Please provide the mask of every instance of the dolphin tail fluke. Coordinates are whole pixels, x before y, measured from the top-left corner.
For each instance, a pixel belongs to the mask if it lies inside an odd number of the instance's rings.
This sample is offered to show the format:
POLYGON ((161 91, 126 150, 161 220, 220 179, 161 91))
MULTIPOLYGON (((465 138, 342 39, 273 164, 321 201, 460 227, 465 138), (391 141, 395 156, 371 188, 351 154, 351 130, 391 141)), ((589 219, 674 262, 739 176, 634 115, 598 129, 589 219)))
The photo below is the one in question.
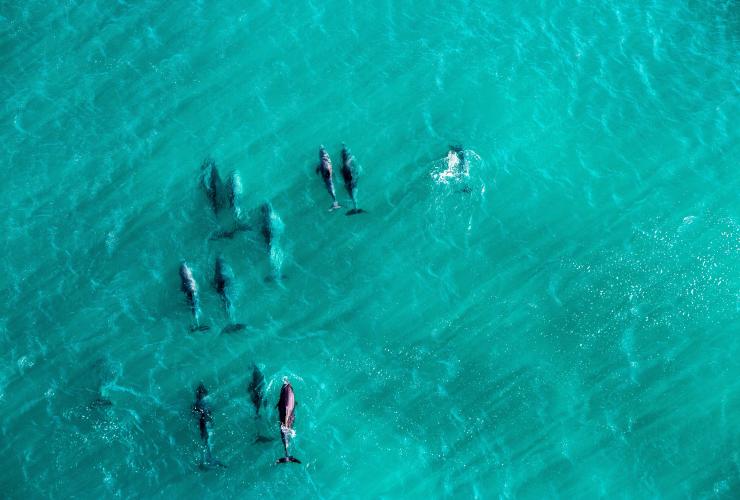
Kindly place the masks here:
POLYGON ((219 240, 225 238, 229 238, 229 239, 233 237, 233 233, 230 231, 217 231, 212 234, 209 238, 212 242, 213 241, 219 240))
POLYGON ((329 210, 330 212, 338 209, 342 207, 341 206, 337 201, 334 201, 330 209, 329 210))
POLYGON ((90 404, 90 408, 98 408, 109 407, 113 405, 113 403, 108 399, 101 397, 94 399, 90 404))
POLYGON ((225 468, 227 467, 224 463, 214 458, 213 458, 209 443, 206 443, 206 447, 204 455, 203 460, 200 465, 201 470, 208 470, 220 467, 225 468))
POLYGON ((275 462, 279 464, 293 462, 291 463, 296 463, 300 464, 302 462, 296 458, 292 456, 288 456, 280 458, 275 462))
POLYGON ((193 332, 199 331, 201 332, 210 330, 210 326, 206 325, 194 325, 196 326, 191 326, 190 331, 193 332))
POLYGON ((233 229, 229 230, 222 230, 214 232, 209 238, 212 241, 223 239, 231 239, 235 236, 237 232, 243 232, 250 231, 252 228, 250 224, 241 222, 238 222, 233 229))
POLYGON ((209 470, 217 468, 227 468, 227 465, 220 461, 212 458, 207 458, 209 459, 204 460, 200 465, 201 470, 209 470))
POLYGON ((346 213, 347 216, 357 215, 358 214, 367 213, 367 211, 363 209, 353 208, 346 213))
POLYGON ((235 332, 244 330, 246 327, 246 325, 242 323, 233 323, 226 326, 222 329, 221 333, 233 333, 235 332))

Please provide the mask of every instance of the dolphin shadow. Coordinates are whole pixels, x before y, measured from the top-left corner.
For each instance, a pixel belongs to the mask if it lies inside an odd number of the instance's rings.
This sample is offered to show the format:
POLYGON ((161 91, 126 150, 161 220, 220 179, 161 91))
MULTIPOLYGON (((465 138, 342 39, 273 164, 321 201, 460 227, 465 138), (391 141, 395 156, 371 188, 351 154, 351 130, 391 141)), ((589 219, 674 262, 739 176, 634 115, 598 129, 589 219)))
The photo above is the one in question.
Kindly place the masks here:
POLYGON ((253 444, 265 444, 273 442, 277 440, 277 438, 273 438, 261 435, 262 434, 257 434, 254 441, 253 440, 253 444))

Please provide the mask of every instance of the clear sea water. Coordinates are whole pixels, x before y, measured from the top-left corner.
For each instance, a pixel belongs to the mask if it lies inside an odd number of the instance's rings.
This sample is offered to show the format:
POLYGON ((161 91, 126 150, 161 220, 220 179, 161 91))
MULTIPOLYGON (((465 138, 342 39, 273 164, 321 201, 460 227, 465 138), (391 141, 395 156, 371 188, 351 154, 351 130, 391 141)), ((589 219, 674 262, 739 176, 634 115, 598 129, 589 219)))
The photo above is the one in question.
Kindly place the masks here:
MULTIPOLYGON (((555 1, 271 2, 37 1, 0 3, 0 149, 2 153, 0 304, 0 496, 7 498, 353 498, 736 498, 740 497, 740 6, 737 1, 555 1), (259 230, 212 242, 208 236, 229 224, 228 215, 214 216, 199 185, 200 163, 211 155, 222 173, 241 171, 249 217, 256 225, 261 202, 269 200, 284 223, 282 283, 266 282, 270 261, 259 230), (350 146, 361 165, 360 204, 369 213, 352 217, 329 211, 330 199, 314 171, 320 144, 326 144, 338 174, 342 141, 350 146), (274 406, 283 375, 292 380, 298 402, 292 451, 303 464, 273 465, 282 452, 274 406), (189 411, 200 381, 209 388, 214 419, 213 454, 229 468, 202 472, 198 424, 189 411), (229 335, 219 333, 227 321, 211 282, 216 255, 226 258, 236 274, 235 315, 249 328, 229 335), (201 290, 203 320, 212 330, 193 333, 178 275, 179 259, 188 259, 201 290), (262 367, 269 384, 265 417, 255 419, 247 388, 253 362, 262 367), (464 145, 470 175, 443 176, 449 144, 464 145), (100 395, 113 402, 108 408, 89 406, 100 395), (276 439, 255 444, 257 434, 276 439)), ((348 204, 340 177, 335 178, 341 203, 348 204)))

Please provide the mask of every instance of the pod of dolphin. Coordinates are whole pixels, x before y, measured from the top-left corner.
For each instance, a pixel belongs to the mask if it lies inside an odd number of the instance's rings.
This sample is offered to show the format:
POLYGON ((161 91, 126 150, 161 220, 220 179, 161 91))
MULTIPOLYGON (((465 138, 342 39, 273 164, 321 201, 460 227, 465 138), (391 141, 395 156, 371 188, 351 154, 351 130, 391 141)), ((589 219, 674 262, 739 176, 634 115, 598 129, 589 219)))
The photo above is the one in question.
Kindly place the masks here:
MULTIPOLYGON (((225 184, 221 180, 215 160, 207 158, 201 166, 201 184, 214 214, 227 202, 234 222, 233 228, 214 233, 210 239, 233 238, 238 232, 250 230, 251 226, 244 220, 246 212, 242 206, 243 188, 239 171, 231 172, 225 184)), ((282 221, 268 201, 259 207, 260 216, 259 229, 268 250, 271 272, 269 279, 281 280, 282 253, 280 242, 283 228, 282 221)), ((293 429, 296 402, 292 386, 287 378, 284 378, 277 407, 279 416, 280 434, 284 449, 284 456, 278 459, 276 463, 301 463, 289 453, 290 439, 296 435, 293 429)), ((229 322, 221 333, 231 333, 245 329, 247 325, 235 321, 233 303, 231 298, 234 276, 232 269, 222 256, 218 254, 215 264, 213 285, 220 298, 229 322)), ((196 389, 192 412, 198 417, 200 436, 204 451, 203 467, 225 467, 223 463, 213 458, 210 438, 213 422, 210 406, 207 401, 208 391, 202 383, 196 389)), ((182 290, 191 313, 192 319, 191 331, 208 331, 210 327, 201 323, 201 315, 198 285, 187 262, 183 260, 180 264, 179 272, 182 290)), ((341 174, 353 207, 345 214, 350 216, 366 212, 357 205, 357 185, 360 172, 354 157, 348 148, 343 145, 341 153, 342 163, 341 174)), ((332 201, 330 212, 341 208, 334 189, 332 161, 323 144, 319 149, 319 163, 316 168, 317 174, 321 176, 332 201)), ((264 403, 265 377, 255 363, 248 389, 257 417, 264 403)), ((258 436, 257 441, 267 440, 258 436)))
MULTIPOLYGON (((237 232, 250 230, 251 226, 243 220, 246 212, 242 206, 243 189, 240 174, 236 170, 230 174, 225 185, 221 181, 216 164, 212 159, 206 159, 201 167, 202 177, 202 187, 215 214, 227 200, 234 222, 233 228, 216 232, 210 239, 232 238, 237 232)), ((268 250, 271 272, 269 279, 280 280, 283 276, 281 272, 282 256, 280 241, 283 229, 282 221, 268 201, 260 206, 260 231, 268 250)), ((285 376, 276 406, 279 416, 280 434, 284 449, 284 456, 278 459, 276 463, 301 463, 289 453, 290 439, 295 437, 294 424, 296 402, 293 387, 285 376)), ((231 333, 245 329, 247 325, 235 321, 231 292, 234 280, 233 271, 220 254, 215 261, 214 286, 221 299, 229 324, 222 329, 222 333, 231 333)), ((210 439, 213 422, 210 406, 207 401, 208 390, 201 382, 196 390, 192 411, 198 417, 201 441, 204 449, 203 467, 224 467, 223 463, 213 458, 210 439)), ((182 289, 193 319, 190 331, 209 331, 209 326, 201 324, 198 287, 188 263, 182 260, 179 271, 182 289)), ((341 172, 344 184, 352 204, 346 215, 354 215, 366 212, 357 205, 357 188, 360 170, 350 150, 344 144, 341 153, 342 163, 341 172)), ((332 161, 323 144, 319 149, 319 163, 316 168, 316 173, 321 176, 332 203, 328 211, 334 211, 341 208, 334 188, 332 161)), ((257 417, 264 403, 265 379, 257 365, 253 365, 252 376, 248 389, 257 417)), ((454 169, 465 166, 464 150, 459 146, 451 146, 447 156, 448 165, 454 169)), ((257 441, 268 440, 259 435, 257 441)))

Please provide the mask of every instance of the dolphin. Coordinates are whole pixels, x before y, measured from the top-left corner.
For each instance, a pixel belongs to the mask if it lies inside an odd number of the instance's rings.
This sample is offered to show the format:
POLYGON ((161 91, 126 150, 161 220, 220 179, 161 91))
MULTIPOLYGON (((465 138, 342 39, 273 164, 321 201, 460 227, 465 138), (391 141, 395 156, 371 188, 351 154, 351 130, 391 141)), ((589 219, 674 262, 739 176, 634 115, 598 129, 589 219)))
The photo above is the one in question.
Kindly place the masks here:
POLYGON ((207 158, 201 165, 201 177, 202 185, 212 207, 214 214, 217 214, 222 204, 221 201, 221 194, 223 186, 215 161, 211 158, 207 158))
POLYGON ((93 378, 97 383, 97 388, 95 392, 96 396, 89 404, 89 408, 105 408, 113 406, 113 402, 107 397, 110 391, 110 387, 114 386, 119 374, 119 370, 109 358, 101 358, 96 361, 93 366, 93 378))
POLYGON ((265 202, 260 206, 261 218, 261 233, 268 248, 272 245, 273 237, 273 220, 274 214, 272 206, 269 202, 265 202))
POLYGON ((289 462, 298 463, 302 463, 297 459, 288 453, 290 439, 296 436, 293 429, 293 425, 295 417, 295 406, 297 405, 292 387, 286 376, 284 377, 279 400, 276 406, 278 408, 280 423, 280 433, 285 452, 285 456, 278 459, 275 463, 285 463, 289 462))
POLYGON ((204 447, 204 459, 201 465, 202 468, 208 468, 216 466, 223 467, 227 467, 223 463, 213 458, 212 453, 212 446, 211 439, 213 420, 210 406, 206 400, 208 392, 203 383, 200 383, 196 390, 196 401, 192 407, 192 411, 198 419, 199 423, 200 436, 204 447))
POLYGON ((112 366, 109 360, 103 358, 96 361, 94 366, 96 374, 95 378, 97 379, 98 386, 95 392, 96 396, 90 403, 89 408, 106 408, 113 405, 112 401, 106 397, 108 390, 108 386, 112 385, 115 381, 116 375, 112 366))
POLYGON ((190 268, 184 260, 181 263, 179 271, 181 282, 181 290, 185 293, 187 302, 191 310, 195 325, 191 327, 191 331, 204 331, 209 329, 209 327, 205 325, 200 325, 199 321, 200 311, 198 288, 190 268))
POLYGON ((226 191, 229 204, 235 219, 237 220, 241 219, 243 210, 242 207, 243 191, 243 187, 240 172, 237 170, 233 170, 229 175, 226 185, 226 191))
MULTIPOLYGON (((467 177, 469 174, 469 165, 466 158, 464 149, 462 145, 450 145, 448 151, 447 160, 448 168, 453 172, 455 176, 462 176, 467 177)), ((466 184, 460 191, 463 193, 471 193, 472 191, 471 187, 466 184)))
POLYGON ((333 203, 329 211, 332 211, 341 208, 336 198, 335 190, 332 178, 332 165, 331 160, 323 144, 320 148, 319 153, 320 162, 315 171, 322 176, 327 190, 332 198, 333 203))
MULTIPOLYGON (((236 233, 251 230, 251 225, 244 221, 245 211, 242 204, 243 192, 243 188, 240 173, 235 170, 230 173, 224 187, 225 195, 229 205, 234 222, 233 229, 220 230, 213 233, 209 240, 218 240, 224 238, 230 239, 234 237, 236 233)), ((214 186, 220 185, 220 180, 214 163, 211 172, 216 172, 209 177, 217 179, 216 181, 209 183, 204 179, 204 184, 206 187, 206 192, 211 200, 215 214, 222 203, 221 197, 219 197, 219 188, 214 186), (212 189, 207 186, 214 185, 212 189)))
POLYGON ((360 171, 359 167, 357 167, 355 159, 351 152, 344 144, 341 152, 342 160, 342 166, 341 171, 345 187, 353 203, 353 208, 345 214, 349 216, 366 212, 362 209, 358 209, 357 204, 357 185, 360 171))
POLYGON ((245 329, 245 324, 233 322, 233 305, 230 296, 234 275, 230 266, 225 262, 223 258, 219 255, 216 260, 215 267, 214 284, 217 292, 221 298, 228 318, 231 323, 222 330, 222 333, 229 333, 245 329))
POLYGON ((226 183, 226 194, 235 224, 233 229, 228 231, 223 231, 219 233, 219 237, 231 238, 238 232, 243 231, 247 231, 252 228, 248 223, 244 222, 245 212, 243 208, 243 186, 240 173, 237 169, 230 173, 226 183))
POLYGON ((250 398, 255 409, 255 418, 259 417, 259 412, 264 403, 264 394, 266 385, 264 375, 256 364, 253 364, 252 377, 248 387, 250 398))
POLYGON ((261 233, 269 252, 269 256, 271 271, 271 276, 267 279, 274 279, 278 280, 284 276, 281 273, 283 258, 283 252, 280 243, 280 238, 283 232, 284 226, 282 221, 269 202, 265 202, 260 206, 261 216, 261 233))

